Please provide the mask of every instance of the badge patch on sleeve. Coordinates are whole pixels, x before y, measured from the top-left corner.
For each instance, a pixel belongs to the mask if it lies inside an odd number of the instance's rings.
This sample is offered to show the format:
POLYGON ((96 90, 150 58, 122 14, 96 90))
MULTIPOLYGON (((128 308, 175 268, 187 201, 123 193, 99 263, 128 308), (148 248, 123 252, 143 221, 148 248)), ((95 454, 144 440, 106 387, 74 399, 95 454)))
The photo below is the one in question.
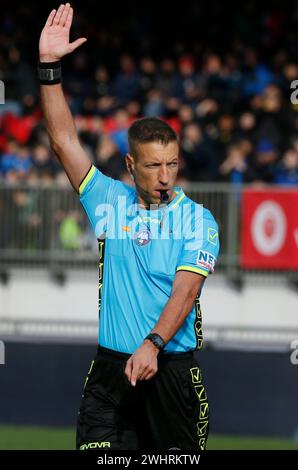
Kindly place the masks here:
POLYGON ((215 229, 209 227, 208 230, 208 240, 211 244, 216 245, 217 245, 218 241, 218 231, 215 229))
POLYGON ((206 251, 200 250, 199 249, 196 264, 207 270, 212 273, 214 270, 216 259, 212 254, 206 251))

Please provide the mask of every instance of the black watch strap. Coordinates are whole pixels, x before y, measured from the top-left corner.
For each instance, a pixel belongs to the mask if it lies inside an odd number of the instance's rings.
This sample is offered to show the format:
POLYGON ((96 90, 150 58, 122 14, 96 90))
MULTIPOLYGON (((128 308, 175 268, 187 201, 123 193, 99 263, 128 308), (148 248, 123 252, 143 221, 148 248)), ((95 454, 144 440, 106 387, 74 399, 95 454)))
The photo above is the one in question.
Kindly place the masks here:
POLYGON ((156 333, 151 333, 144 339, 147 339, 151 341, 159 350, 161 350, 165 347, 166 343, 165 342, 162 338, 161 336, 156 333))

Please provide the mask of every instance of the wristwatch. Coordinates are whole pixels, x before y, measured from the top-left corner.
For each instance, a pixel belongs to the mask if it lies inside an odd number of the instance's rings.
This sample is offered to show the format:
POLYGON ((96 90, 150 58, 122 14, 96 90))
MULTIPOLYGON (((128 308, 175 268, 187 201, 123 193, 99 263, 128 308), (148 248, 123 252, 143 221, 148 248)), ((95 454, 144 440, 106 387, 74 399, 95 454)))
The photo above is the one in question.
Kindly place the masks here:
POLYGON ((159 350, 161 350, 165 347, 166 343, 165 342, 160 335, 159 335, 155 333, 151 333, 144 339, 147 339, 151 341, 159 350))

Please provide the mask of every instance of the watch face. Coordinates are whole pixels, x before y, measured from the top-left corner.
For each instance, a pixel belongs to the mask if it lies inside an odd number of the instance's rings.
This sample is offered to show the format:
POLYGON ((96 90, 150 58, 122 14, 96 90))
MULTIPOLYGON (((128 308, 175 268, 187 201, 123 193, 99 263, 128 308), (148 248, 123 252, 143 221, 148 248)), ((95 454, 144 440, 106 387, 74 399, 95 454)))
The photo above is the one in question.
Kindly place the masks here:
POLYGON ((163 341, 158 335, 154 334, 153 334, 147 339, 150 339, 153 343, 154 345, 160 349, 162 349, 164 346, 165 345, 163 341))

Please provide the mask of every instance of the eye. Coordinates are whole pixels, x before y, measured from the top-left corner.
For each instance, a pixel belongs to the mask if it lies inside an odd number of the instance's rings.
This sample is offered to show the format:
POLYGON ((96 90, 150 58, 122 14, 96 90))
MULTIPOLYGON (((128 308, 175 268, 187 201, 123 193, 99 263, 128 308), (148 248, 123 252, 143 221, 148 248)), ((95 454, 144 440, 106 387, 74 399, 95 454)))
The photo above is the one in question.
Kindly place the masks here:
POLYGON ((175 167, 176 167, 178 163, 179 162, 172 162, 168 164, 170 165, 168 166, 175 167))

